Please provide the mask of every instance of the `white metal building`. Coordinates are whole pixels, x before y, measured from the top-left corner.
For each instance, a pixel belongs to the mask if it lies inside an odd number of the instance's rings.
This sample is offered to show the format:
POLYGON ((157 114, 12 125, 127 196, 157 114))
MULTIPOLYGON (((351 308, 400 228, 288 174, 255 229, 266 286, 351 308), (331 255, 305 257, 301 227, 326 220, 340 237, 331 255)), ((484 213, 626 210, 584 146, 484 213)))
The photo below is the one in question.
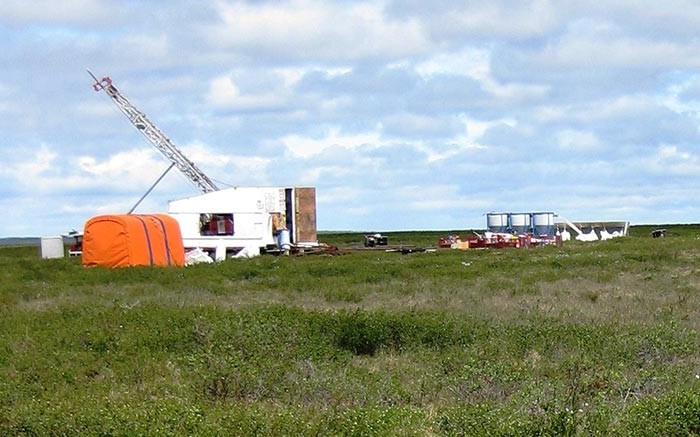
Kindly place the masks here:
POLYGON ((251 256, 270 250, 288 250, 292 246, 317 246, 315 187, 233 187, 169 202, 168 213, 179 222, 185 249, 200 248, 216 255, 216 259, 222 259, 228 253, 235 253, 244 248, 251 256))

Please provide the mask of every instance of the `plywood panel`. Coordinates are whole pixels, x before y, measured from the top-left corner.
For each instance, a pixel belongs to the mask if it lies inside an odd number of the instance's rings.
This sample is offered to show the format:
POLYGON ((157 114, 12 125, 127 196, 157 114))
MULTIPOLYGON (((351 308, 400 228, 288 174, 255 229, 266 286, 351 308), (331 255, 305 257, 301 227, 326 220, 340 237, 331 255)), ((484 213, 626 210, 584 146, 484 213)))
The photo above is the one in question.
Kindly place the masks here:
POLYGON ((315 188, 311 187, 297 187, 295 190, 295 227, 294 229, 295 243, 313 242, 317 242, 316 213, 316 203, 315 188))

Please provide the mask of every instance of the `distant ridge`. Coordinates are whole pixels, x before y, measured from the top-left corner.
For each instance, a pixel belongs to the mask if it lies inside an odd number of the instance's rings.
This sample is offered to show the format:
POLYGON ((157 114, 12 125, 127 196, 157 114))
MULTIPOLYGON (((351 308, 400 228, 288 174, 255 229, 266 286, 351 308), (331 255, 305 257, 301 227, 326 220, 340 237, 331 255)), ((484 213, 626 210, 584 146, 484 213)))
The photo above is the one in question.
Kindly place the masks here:
POLYGON ((10 237, 6 238, 0 238, 0 246, 40 246, 41 240, 39 237, 10 237))

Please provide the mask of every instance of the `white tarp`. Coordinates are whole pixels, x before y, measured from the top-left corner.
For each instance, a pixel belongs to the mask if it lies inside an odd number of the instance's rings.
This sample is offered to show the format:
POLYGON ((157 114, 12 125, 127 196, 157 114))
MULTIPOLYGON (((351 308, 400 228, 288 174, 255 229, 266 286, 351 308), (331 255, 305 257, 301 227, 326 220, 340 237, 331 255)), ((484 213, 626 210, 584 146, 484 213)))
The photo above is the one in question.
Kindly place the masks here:
POLYGON ((195 248, 185 253, 185 265, 190 265, 202 263, 213 263, 214 261, 207 253, 200 248, 195 248))

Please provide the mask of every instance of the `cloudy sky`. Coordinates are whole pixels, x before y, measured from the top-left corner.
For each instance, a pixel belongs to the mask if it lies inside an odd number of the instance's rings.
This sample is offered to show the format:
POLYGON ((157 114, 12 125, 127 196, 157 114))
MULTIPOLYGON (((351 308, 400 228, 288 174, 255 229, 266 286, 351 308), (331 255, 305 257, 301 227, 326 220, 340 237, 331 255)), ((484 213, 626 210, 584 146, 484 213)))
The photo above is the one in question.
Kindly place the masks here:
MULTIPOLYGON (((0 236, 49 236, 81 228, 87 219, 98 214, 128 212, 170 163, 136 130, 103 93, 94 92, 87 67, 99 77, 106 76, 219 186, 316 186, 318 229, 372 231, 485 228, 487 212, 551 211, 572 220, 628 220, 633 224, 700 223, 700 113, 700 3, 693 0, 583 0, 385 1, 79 0, 3 0, 0 4, 0 203, 0 236)), ((196 186, 173 169, 135 212, 166 212, 168 201, 198 194, 196 186)))

